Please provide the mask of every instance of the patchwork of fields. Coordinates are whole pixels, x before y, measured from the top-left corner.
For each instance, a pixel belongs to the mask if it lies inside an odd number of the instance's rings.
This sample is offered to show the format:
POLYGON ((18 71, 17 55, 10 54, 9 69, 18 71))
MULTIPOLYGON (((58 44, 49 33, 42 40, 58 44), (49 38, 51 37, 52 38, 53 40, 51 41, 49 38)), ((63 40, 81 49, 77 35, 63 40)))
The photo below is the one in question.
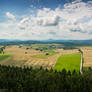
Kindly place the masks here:
MULTIPOLYGON (((64 67, 66 70, 70 70, 72 71, 74 69, 78 71, 79 71, 80 67, 80 61, 81 55, 79 53, 78 49, 65 50, 63 49, 49 49, 51 48, 49 43, 47 46, 47 44, 45 45, 41 44, 41 48, 39 50, 40 44, 39 44, 37 48, 37 44, 33 45, 31 45, 31 47, 29 46, 23 46, 21 47, 16 45, 14 46, 7 46, 4 51, 5 54, 4 54, 5 57, 1 56, 3 57, 1 58, 2 60, 2 62, 0 62, 0 64, 5 65, 9 65, 13 66, 12 65, 21 67, 24 66, 32 66, 34 68, 38 68, 42 66, 42 67, 46 69, 46 68, 49 69, 53 68, 54 70, 61 71, 64 67), (10 57, 7 59, 3 59, 2 58, 8 58, 7 57, 10 57), (9 56, 5 56, 6 55, 10 55, 9 56), (44 48, 46 49, 43 49, 44 48)), ((53 44, 56 46, 61 46, 59 45, 53 44)))
POLYGON ((24 46, 21 48, 20 48, 17 46, 10 46, 6 48, 4 52, 8 54, 12 54, 11 58, 2 62, 0 62, 0 64, 8 65, 23 66, 28 66, 37 67, 41 67, 42 66, 44 68, 48 68, 49 69, 53 68, 57 60, 61 54, 62 53, 58 53, 52 50, 47 50, 43 51, 43 52, 38 50, 32 49, 32 48, 27 50, 25 46, 24 46), (49 54, 50 55, 46 55, 47 51, 49 54))

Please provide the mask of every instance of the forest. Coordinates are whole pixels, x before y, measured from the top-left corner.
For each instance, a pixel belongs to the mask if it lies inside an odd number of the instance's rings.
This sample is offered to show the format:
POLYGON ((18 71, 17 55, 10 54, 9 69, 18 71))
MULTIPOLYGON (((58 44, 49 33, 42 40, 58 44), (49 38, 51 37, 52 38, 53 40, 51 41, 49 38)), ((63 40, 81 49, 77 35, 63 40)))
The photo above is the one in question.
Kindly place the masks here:
POLYGON ((0 65, 0 92, 92 92, 92 70, 90 67, 88 70, 83 72, 83 74, 81 74, 77 72, 74 70, 73 72, 67 71, 64 69, 63 70, 59 72, 51 70, 44 69, 41 67, 38 69, 34 69, 31 67, 20 67, 8 66, 0 65))

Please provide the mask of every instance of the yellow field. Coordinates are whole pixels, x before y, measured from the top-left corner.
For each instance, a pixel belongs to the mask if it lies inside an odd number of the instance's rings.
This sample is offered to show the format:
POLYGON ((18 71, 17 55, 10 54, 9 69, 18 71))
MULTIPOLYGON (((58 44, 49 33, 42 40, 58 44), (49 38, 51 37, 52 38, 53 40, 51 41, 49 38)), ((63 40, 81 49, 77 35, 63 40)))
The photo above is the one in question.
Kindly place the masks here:
POLYGON ((55 49, 57 50, 53 50, 63 54, 70 54, 79 53, 78 49, 69 50, 59 49, 55 49))
POLYGON ((10 46, 6 48, 4 52, 8 54, 12 54, 12 57, 11 57, 6 60, 2 62, 0 62, 0 64, 9 65, 22 66, 26 65, 24 66, 31 66, 38 67, 43 66, 44 68, 48 68, 48 69, 52 68, 55 64, 58 58, 61 54, 58 54, 50 56, 45 59, 35 58, 32 56, 37 55, 45 55, 45 52, 35 51, 37 50, 32 49, 26 50, 26 47, 19 48, 18 46, 10 46), (27 54, 25 54, 26 51, 27 54))
POLYGON ((82 47, 81 49, 83 53, 84 63, 83 61, 83 66, 86 67, 92 67, 92 47, 82 47))

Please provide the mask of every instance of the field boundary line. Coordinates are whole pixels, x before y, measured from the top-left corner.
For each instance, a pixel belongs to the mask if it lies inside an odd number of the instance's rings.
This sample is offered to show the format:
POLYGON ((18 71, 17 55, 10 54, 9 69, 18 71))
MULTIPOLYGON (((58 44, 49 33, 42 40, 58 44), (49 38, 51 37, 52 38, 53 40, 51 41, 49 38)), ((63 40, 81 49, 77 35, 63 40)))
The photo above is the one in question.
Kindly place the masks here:
POLYGON ((83 73, 82 69, 83 61, 83 54, 81 52, 81 59, 80 70, 81 75, 83 73))

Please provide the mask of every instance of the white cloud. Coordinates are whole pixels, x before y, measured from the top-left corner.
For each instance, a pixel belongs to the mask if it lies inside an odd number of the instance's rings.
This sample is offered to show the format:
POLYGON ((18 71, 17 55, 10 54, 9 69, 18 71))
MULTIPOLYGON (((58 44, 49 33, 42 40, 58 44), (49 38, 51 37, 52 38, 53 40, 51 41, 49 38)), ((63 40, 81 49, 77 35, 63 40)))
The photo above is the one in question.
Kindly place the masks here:
POLYGON ((16 20, 14 15, 12 13, 8 12, 6 12, 6 15, 9 19, 16 20))
MULTIPOLYGON (((75 2, 65 4, 63 9, 61 9, 58 7, 54 10, 53 10, 49 8, 38 9, 36 13, 37 14, 32 14, 25 17, 20 21, 17 21, 12 24, 12 22, 9 22, 7 26, 6 24, 8 23, 2 24, 0 24, 2 26, 6 26, 3 28, 7 27, 8 31, 7 32, 7 36, 9 33, 9 37, 6 38, 13 37, 16 39, 38 39, 36 40, 45 39, 50 39, 48 38, 57 39, 92 39, 92 4, 91 4, 92 2, 90 1, 86 3, 81 1, 82 0, 76 0, 78 1, 73 1, 75 2)), ((7 15, 7 17, 13 20, 15 20, 15 16, 12 14, 8 12, 6 15, 7 15)), ((4 32, 3 33, 4 35, 4 32)))

